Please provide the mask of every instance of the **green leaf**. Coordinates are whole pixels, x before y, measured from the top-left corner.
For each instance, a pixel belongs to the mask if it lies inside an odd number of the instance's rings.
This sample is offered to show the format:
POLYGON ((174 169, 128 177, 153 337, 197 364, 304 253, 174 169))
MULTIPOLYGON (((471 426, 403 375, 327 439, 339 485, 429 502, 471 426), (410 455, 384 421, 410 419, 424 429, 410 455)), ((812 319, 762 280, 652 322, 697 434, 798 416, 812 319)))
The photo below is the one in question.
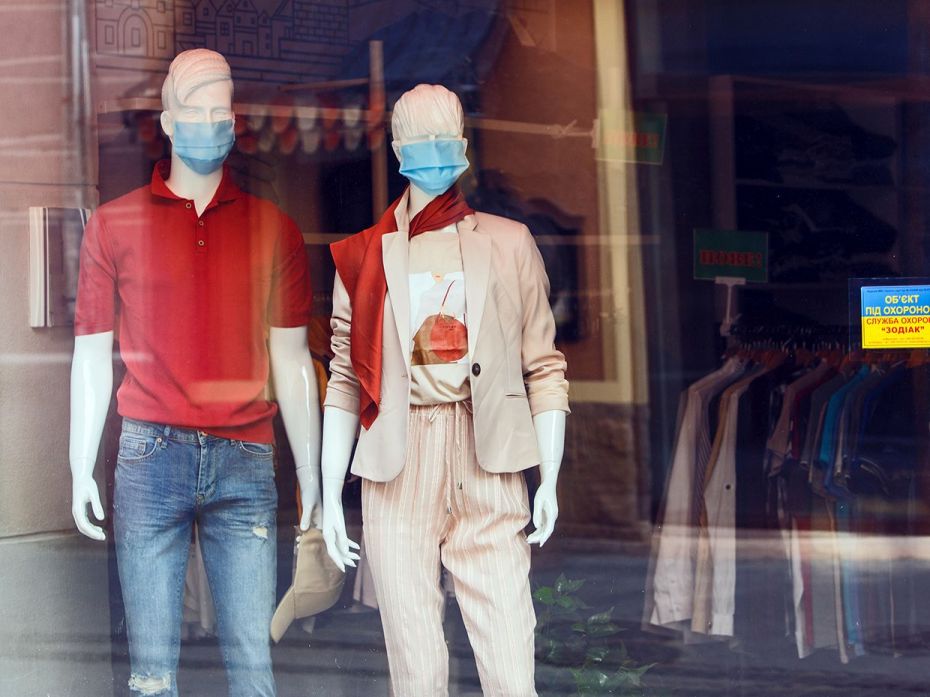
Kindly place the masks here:
POLYGON ((609 679, 608 674, 601 670, 593 669, 572 669, 572 673, 577 688, 581 691, 586 691, 590 692, 599 690, 605 686, 609 679))
POLYGON ((595 646, 593 647, 589 647, 586 656, 586 660, 595 663, 602 663, 610 653, 609 647, 603 646, 595 646))
POLYGON ((607 610, 603 612, 592 615, 589 617, 588 622, 592 624, 607 623, 611 621, 614 608, 613 606, 607 610))
POLYGON ((592 638, 602 638, 615 635, 620 633, 624 630, 614 623, 610 622, 606 624, 589 624, 587 628, 587 634, 592 638))
POLYGON ((618 686, 623 685, 634 687, 642 687, 642 675, 655 665, 654 663, 634 668, 625 668, 621 667, 612 677, 618 686))
POLYGON ((556 601, 555 592, 552 587, 539 587, 533 595, 534 599, 546 606, 550 606, 554 605, 556 601))
POLYGON ((560 652, 562 648, 562 643, 550 639, 545 642, 544 647, 544 653, 545 657, 544 660, 551 663, 557 661, 560 652))
POLYGON ((584 579, 572 580, 566 578, 564 574, 561 574, 557 580, 554 588, 560 593, 572 593, 576 592, 582 588, 586 582, 584 579))

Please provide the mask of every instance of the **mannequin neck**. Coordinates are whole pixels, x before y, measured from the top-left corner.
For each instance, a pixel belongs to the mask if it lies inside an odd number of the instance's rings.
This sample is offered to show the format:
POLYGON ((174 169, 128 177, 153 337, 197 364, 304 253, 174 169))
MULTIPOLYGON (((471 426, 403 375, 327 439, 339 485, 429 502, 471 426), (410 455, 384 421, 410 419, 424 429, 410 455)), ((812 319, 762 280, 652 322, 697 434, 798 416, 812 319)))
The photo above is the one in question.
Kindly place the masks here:
POLYGON ((429 204, 436 196, 427 193, 418 188, 415 184, 411 183, 409 187, 409 194, 407 208, 408 220, 411 220, 429 204))
POLYGON ((199 174, 186 165, 176 154, 172 151, 170 174, 165 183, 171 192, 182 198, 193 200, 198 217, 209 204, 222 181, 223 171, 222 167, 208 174, 199 174))

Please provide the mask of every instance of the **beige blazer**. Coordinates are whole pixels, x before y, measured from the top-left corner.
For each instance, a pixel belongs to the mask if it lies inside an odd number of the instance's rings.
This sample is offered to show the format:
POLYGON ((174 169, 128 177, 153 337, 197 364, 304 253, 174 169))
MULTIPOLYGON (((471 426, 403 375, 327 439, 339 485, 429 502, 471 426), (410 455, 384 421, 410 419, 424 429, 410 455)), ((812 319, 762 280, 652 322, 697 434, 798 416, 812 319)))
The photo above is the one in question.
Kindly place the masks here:
MULTIPOLYGON (((491 472, 516 472, 539 464, 539 454, 532 416, 552 409, 569 412, 565 356, 554 347, 555 326, 548 300, 549 284, 540 252, 526 226, 501 217, 476 212, 457 223, 465 279, 471 388, 477 460, 482 468, 491 472)), ((362 427, 351 470, 353 474, 378 482, 393 480, 402 470, 405 462, 410 389, 410 304, 408 284, 408 224, 405 200, 396 209, 398 231, 382 237, 382 253, 388 288, 384 316, 381 400, 379 414, 369 430, 362 427)), ((333 295, 331 375, 324 405, 359 413, 359 386, 350 361, 351 302, 337 272, 333 295)))

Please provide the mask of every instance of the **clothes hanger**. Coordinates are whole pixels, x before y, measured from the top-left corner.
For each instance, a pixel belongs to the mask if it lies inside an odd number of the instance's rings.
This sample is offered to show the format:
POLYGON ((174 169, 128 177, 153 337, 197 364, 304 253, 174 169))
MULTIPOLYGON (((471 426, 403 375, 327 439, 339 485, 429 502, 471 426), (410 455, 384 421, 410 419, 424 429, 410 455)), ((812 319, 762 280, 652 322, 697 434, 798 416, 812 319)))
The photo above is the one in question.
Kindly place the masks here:
POLYGON ((808 347, 804 345, 800 345, 795 348, 794 354, 795 356, 795 361, 800 367, 805 368, 809 367, 817 358, 816 354, 808 349, 808 347))
POLYGON ((913 349, 910 354, 907 360, 907 369, 921 367, 927 364, 928 351, 925 349, 913 349))

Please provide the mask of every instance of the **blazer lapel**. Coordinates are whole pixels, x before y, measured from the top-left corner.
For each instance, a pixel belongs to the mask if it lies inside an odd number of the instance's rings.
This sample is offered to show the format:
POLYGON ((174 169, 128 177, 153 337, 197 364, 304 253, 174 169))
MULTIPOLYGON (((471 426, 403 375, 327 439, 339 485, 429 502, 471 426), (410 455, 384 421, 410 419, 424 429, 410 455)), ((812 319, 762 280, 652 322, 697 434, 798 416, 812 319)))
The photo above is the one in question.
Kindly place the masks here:
POLYGON ((477 228, 477 220, 475 215, 469 215, 457 224, 459 235, 465 283, 469 355, 473 357, 486 303, 490 273, 492 247, 490 238, 477 228))
POLYGON ((390 301, 402 354, 409 372, 410 364, 409 338, 410 306, 408 268, 408 254, 407 231, 402 230, 397 232, 382 235, 382 248, 383 262, 388 290, 388 297, 390 301))

